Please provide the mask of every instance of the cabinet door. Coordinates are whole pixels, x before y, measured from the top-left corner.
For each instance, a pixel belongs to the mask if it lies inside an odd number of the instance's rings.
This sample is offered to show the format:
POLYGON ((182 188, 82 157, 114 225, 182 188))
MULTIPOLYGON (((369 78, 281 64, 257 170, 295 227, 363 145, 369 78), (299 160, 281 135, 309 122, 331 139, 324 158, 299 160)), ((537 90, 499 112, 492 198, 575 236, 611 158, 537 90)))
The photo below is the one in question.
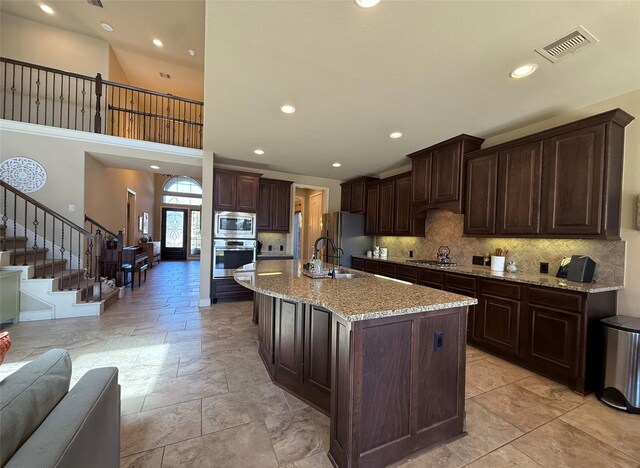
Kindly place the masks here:
POLYGON ((271 221, 272 227, 271 226, 272 231, 285 232, 290 232, 290 218, 291 196, 291 184, 288 182, 280 182, 275 184, 274 185, 272 191, 271 221))
MULTIPOLYGON (((468 306, 467 327, 467 340, 474 340, 475 329, 476 311, 476 305, 472 306, 468 306)), ((458 294, 475 298, 478 296, 476 292, 449 286, 445 286, 444 289, 446 291, 458 294)))
POLYGON ((263 294, 256 294, 255 299, 258 310, 258 328, 259 352, 268 369, 271 373, 273 369, 274 359, 274 350, 273 346, 274 342, 274 298, 263 294))
POLYGON ((327 406, 329 402, 329 396, 331 385, 331 322, 332 316, 330 311, 316 306, 309 305, 306 310, 305 329, 304 383, 321 392, 326 394, 327 406))
POLYGON ((412 221, 410 215, 411 180, 411 175, 406 176, 395 180, 394 209, 394 220, 393 231, 395 235, 412 235, 412 221))
POLYGON ((341 186, 341 211, 347 212, 351 212, 351 184, 346 184, 341 186))
POLYGON ((274 359, 275 363, 275 376, 276 380, 283 385, 295 385, 302 382, 303 344, 303 317, 304 313, 302 304, 281 299, 277 299, 275 337, 274 359))
POLYGON ((386 234, 389 235, 393 234, 394 212, 394 204, 395 180, 392 180, 380 182, 379 187, 380 187, 379 196, 379 210, 378 233, 382 235, 386 234))
POLYGON ((236 207, 238 211, 255 212, 257 211, 257 202, 259 187, 259 178, 254 176, 237 175, 237 194, 236 196, 237 200, 236 207))
POLYGON ((456 142, 452 144, 433 150, 432 155, 431 194, 430 204, 435 204, 459 200, 460 194, 460 181, 461 157, 460 144, 456 142))
POLYGON ((368 186, 367 191, 367 207, 365 217, 365 234, 377 234, 379 226, 379 184, 375 183, 368 186))
POLYGON ((430 153, 423 157, 412 160, 412 203, 424 203, 429 204, 431 201, 431 169, 432 157, 430 153))
POLYGON ((237 190, 236 175, 223 172, 215 172, 214 177, 214 209, 218 211, 231 211, 236 210, 236 196, 237 190))
POLYGON ((518 355, 519 344, 520 301, 500 297, 487 294, 481 294, 478 307, 476 311, 475 338, 482 343, 495 352, 513 355, 518 355))
POLYGON ((578 375, 580 330, 581 326, 581 313, 574 313, 547 306, 528 304, 526 318, 526 337, 522 337, 526 341, 525 359, 545 374, 563 380, 578 375))
POLYGON ((540 141, 499 152, 498 215, 496 225, 497 234, 538 234, 540 230, 540 205, 542 174, 542 142, 540 141))
POLYGON ((543 192, 546 199, 546 220, 545 233, 553 235, 602 235, 603 185, 605 173, 605 150, 604 125, 597 125, 547 139, 545 143, 543 192))
POLYGON ((466 160, 466 187, 464 221, 464 234, 495 234, 496 194, 497 168, 498 155, 494 153, 466 160))
POLYGON ((365 201, 366 197, 366 182, 363 178, 363 180, 359 180, 351 184, 350 205, 350 211, 353 213, 364 213, 365 211, 366 205, 365 201))
POLYGON ((257 230, 269 231, 272 227, 272 193, 273 187, 272 183, 260 181, 259 186, 258 208, 257 213, 257 230))

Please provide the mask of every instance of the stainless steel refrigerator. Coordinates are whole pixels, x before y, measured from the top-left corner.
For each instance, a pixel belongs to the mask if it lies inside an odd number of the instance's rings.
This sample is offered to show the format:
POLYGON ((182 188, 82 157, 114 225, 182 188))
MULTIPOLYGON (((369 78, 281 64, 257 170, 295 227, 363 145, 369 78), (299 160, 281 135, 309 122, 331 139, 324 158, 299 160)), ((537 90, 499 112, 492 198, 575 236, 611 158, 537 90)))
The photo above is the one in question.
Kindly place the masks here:
MULTIPOLYGON (((335 243, 337 248, 341 248, 344 253, 342 259, 342 266, 351 267, 351 255, 366 255, 366 251, 372 249, 373 237, 365 235, 365 215, 346 212, 333 212, 322 215, 322 228, 321 235, 330 237, 335 243)), ((325 243, 324 241, 318 246, 323 248, 323 254, 322 258, 329 263, 333 262, 333 253, 331 247, 325 249, 325 243)))

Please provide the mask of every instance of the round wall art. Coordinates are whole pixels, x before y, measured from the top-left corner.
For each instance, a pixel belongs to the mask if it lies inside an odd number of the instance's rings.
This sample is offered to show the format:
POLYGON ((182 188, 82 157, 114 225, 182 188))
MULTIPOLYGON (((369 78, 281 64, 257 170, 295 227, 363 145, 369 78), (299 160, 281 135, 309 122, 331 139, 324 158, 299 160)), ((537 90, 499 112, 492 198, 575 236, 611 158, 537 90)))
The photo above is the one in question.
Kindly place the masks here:
POLYGON ((38 162, 32 159, 24 157, 13 157, 0 162, 0 179, 17 189, 25 193, 31 193, 39 190, 45 185, 47 178, 47 174, 45 168, 38 162))

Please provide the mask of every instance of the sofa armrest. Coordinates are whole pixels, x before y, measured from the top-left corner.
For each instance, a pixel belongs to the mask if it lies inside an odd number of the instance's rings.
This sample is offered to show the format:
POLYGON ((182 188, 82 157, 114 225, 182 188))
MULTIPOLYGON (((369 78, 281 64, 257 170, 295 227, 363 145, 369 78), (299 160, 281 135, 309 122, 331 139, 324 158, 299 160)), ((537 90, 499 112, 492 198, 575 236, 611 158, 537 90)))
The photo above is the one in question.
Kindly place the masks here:
POLYGON ((89 370, 59 403, 38 428, 7 463, 6 468, 49 467, 73 467, 90 466, 94 468, 118 468, 120 458, 120 387, 118 383, 118 369, 114 367, 89 370))

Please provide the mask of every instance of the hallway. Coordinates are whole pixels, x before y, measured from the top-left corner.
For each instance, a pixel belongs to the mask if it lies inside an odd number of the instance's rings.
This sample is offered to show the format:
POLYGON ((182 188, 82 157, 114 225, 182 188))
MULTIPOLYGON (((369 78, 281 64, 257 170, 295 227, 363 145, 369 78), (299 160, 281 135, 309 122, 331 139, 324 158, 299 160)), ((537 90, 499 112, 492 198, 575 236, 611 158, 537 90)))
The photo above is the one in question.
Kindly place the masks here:
MULTIPOLYGON (((73 359, 72 386, 89 368, 117 365, 122 392, 122 467, 277 467, 298 468, 331 466, 326 456, 329 430, 328 418, 272 384, 257 353, 255 326, 251 323, 252 303, 222 303, 198 310, 199 262, 188 262, 162 262, 151 270, 142 288, 126 289, 126 295, 98 318, 19 323, 8 327, 14 344, 0 370, 0 379, 37 355, 55 347, 68 349, 73 359)), ((584 398, 563 387, 473 348, 467 348, 467 436, 407 462, 407 467, 517 466, 603 466, 637 467, 640 459, 640 423, 632 416, 603 407, 593 396, 584 398)))

